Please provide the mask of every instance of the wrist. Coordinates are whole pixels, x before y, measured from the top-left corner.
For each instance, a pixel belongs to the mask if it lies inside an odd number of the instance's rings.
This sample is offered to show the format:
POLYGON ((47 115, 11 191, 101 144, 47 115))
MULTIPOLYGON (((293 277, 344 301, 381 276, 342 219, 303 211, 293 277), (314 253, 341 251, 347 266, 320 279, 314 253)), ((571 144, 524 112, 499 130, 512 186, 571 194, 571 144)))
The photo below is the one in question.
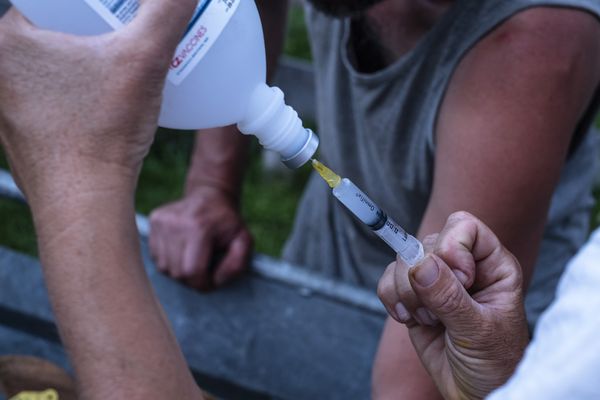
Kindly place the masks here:
POLYGON ((137 179, 137 173, 123 167, 114 165, 78 166, 80 168, 70 168, 66 165, 44 174, 33 177, 33 181, 25 183, 25 187, 31 187, 26 192, 40 240, 48 236, 53 236, 67 230, 72 226, 89 223, 89 229, 93 229, 99 222, 104 221, 110 224, 117 216, 122 217, 129 215, 133 218, 135 214, 134 198, 137 179))
POLYGON ((189 195, 199 191, 209 189, 216 190, 238 204, 241 196, 241 189, 248 158, 248 151, 250 144, 250 138, 240 133, 234 125, 226 127, 202 131, 198 133, 192 161, 186 181, 185 194, 189 195))
POLYGON ((235 207, 239 206, 241 199, 241 188, 226 182, 225 182, 208 178, 206 179, 201 179, 194 181, 191 185, 190 183, 186 184, 185 193, 185 197, 210 196, 218 196, 226 199, 232 203, 235 207))
POLYGON ((91 201, 102 198, 109 200, 123 200, 123 197, 133 199, 139 171, 128 167, 117 165, 97 163, 92 165, 88 164, 63 162, 62 164, 53 168, 44 168, 40 173, 25 175, 21 183, 32 211, 35 215, 51 211, 59 214, 67 208, 78 208, 78 203, 90 205, 91 201))
POLYGON ((52 201, 32 209, 34 222, 38 238, 40 253, 44 259, 59 260, 68 259, 70 253, 92 251, 94 248, 108 250, 117 242, 121 247, 125 241, 133 240, 137 241, 137 232, 135 224, 135 210, 133 194, 120 189, 99 189, 66 196, 61 201, 52 201))

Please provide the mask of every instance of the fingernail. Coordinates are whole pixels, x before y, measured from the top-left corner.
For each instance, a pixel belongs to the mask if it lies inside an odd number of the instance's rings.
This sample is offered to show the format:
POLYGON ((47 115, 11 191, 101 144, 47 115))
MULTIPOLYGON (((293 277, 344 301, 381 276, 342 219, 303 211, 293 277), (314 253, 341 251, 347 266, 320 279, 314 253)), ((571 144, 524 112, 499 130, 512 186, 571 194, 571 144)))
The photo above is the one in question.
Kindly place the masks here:
POLYGON ((417 284, 423 287, 428 287, 432 285, 438 278, 439 272, 439 268, 435 259, 431 256, 427 256, 420 265, 414 268, 412 273, 413 277, 417 284))
POLYGON ((425 325, 431 326, 435 326, 436 325, 436 321, 432 318, 429 312, 424 308, 421 308, 417 309, 416 314, 417 315, 419 320, 425 325))
POLYGON ((395 306, 395 310, 400 322, 406 322, 411 318, 410 314, 403 304, 398 302, 395 306))
POLYGON ((460 283, 464 286, 467 284, 468 280, 468 279, 467 275, 463 272, 459 270, 453 270, 454 275, 456 276, 460 283))

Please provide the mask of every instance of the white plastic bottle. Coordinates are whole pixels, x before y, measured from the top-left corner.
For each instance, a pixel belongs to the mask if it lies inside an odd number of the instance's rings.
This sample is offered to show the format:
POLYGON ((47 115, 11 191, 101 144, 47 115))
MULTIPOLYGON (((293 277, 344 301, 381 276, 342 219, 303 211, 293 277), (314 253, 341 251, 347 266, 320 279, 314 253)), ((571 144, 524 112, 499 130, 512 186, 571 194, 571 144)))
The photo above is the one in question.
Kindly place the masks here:
MULTIPOLYGON (((253 0, 199 0, 199 4, 186 33, 174 56, 165 88, 160 120, 160 126, 176 129, 203 129, 237 124, 242 133, 256 135, 263 146, 280 154, 283 162, 290 168, 298 168, 311 159, 319 146, 319 139, 311 130, 305 129, 296 112, 285 104, 282 91, 266 85, 266 61, 263 34, 259 15, 253 0)), ((37 26, 47 29, 81 35, 95 35, 119 28, 133 19, 138 8, 138 0, 10 0, 18 9, 37 26)))

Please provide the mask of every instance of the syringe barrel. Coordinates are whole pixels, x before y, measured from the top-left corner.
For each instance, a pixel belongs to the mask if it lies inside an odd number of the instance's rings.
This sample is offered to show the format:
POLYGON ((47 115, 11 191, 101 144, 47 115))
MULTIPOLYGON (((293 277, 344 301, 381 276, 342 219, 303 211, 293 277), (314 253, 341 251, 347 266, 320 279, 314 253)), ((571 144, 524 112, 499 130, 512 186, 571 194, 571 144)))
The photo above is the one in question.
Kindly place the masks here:
POLYGON ((388 218, 384 225, 380 230, 373 231, 392 248, 396 251, 396 252, 408 266, 414 266, 424 258, 424 250, 420 241, 407 233, 396 223, 392 219, 388 218))
POLYGON ((382 210, 361 190, 348 179, 344 178, 338 186, 333 189, 334 196, 350 211, 362 222, 368 226, 383 240, 410 266, 414 265, 420 261, 423 257, 423 248, 421 242, 412 236, 407 234, 397 223, 387 217, 386 213, 382 210))
POLYGON ((384 212, 361 190, 348 179, 344 178, 338 186, 333 189, 333 195, 343 204, 362 222, 373 229, 380 229, 384 224, 386 216, 384 212))

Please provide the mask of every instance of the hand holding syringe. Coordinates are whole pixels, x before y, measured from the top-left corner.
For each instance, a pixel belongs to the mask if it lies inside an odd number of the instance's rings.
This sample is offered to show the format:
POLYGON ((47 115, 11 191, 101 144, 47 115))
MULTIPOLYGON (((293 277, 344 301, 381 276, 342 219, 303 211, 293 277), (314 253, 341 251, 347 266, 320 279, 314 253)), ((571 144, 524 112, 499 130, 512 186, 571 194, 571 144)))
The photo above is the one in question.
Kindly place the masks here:
POLYGON ((315 169, 320 175, 329 185, 333 189, 332 192, 335 197, 362 222, 368 226, 398 254, 409 266, 413 266, 423 259, 424 255, 423 247, 420 241, 408 234, 382 210, 363 192, 348 179, 339 176, 317 160, 313 160, 312 164, 315 169))

